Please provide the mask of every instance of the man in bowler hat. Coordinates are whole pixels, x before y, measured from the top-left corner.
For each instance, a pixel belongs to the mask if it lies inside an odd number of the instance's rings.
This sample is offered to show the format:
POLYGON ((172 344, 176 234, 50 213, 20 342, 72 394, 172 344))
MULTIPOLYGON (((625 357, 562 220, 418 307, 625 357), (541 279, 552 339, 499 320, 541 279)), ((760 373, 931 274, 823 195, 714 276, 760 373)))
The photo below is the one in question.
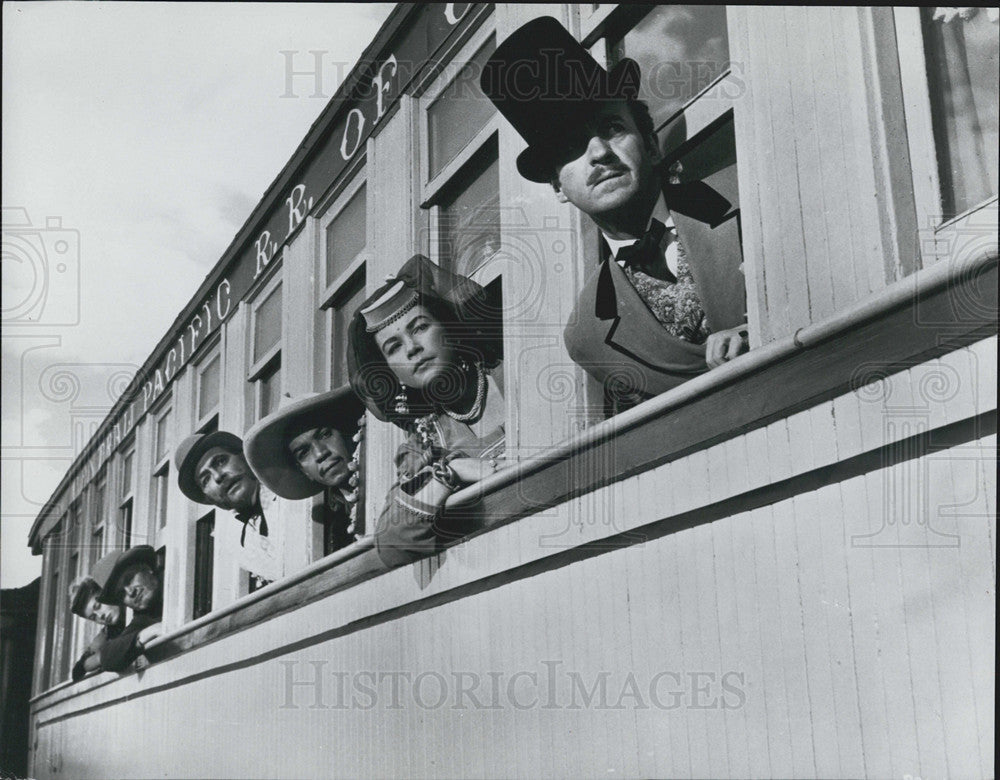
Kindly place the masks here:
POLYGON ((209 434, 195 434, 185 439, 177 448, 174 456, 179 486, 183 494, 194 502, 234 512, 235 517, 242 525, 240 537, 240 565, 250 573, 250 589, 254 590, 283 576, 283 566, 280 522, 277 522, 277 496, 260 484, 244 457, 242 440, 231 432, 217 431, 209 434))
POLYGON ((481 88, 529 145, 517 158, 518 172, 531 181, 550 184, 560 202, 569 202, 590 217, 599 228, 609 255, 586 281, 564 335, 570 356, 602 384, 612 397, 640 400, 664 392, 747 351, 745 290, 736 214, 729 201, 704 183, 672 181, 662 158, 648 107, 638 99, 639 70, 636 62, 626 58, 608 73, 553 17, 541 17, 525 24, 499 45, 481 75, 481 88))
POLYGON ((120 550, 109 553, 100 559, 93 569, 92 576, 101 589, 99 599, 102 603, 132 610, 133 617, 121 634, 105 642, 98 652, 100 670, 122 672, 144 652, 145 644, 157 634, 162 615, 162 575, 158 568, 155 550, 151 546, 141 545, 124 551, 120 550))

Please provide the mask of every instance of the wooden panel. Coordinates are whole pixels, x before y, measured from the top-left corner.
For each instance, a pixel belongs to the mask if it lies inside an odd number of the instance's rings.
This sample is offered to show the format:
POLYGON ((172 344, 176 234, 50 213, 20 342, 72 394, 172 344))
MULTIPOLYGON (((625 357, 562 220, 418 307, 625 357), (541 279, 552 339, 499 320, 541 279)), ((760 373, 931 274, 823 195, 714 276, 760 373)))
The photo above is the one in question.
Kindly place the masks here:
MULTIPOLYGON (((937 753, 917 734, 936 731, 972 742, 947 747, 949 775, 981 775, 979 745, 992 752, 992 732, 953 697, 972 695, 970 681, 991 679, 992 655, 971 662, 969 636, 961 630, 943 635, 942 612, 925 599, 929 583, 941 605, 986 627, 993 609, 990 597, 965 601, 973 590, 991 588, 990 544, 950 549, 935 561, 929 548, 852 548, 849 534, 877 521, 881 510, 880 481, 894 466, 801 496, 546 572, 271 660, 138 699, 41 728, 40 748, 65 775, 133 777, 156 771, 175 776, 235 775, 324 777, 387 776, 587 776, 649 773, 654 776, 855 776, 860 761, 866 775, 930 775, 937 753), (403 709, 391 709, 387 684, 373 684, 376 705, 334 706, 333 671, 403 671, 425 678, 423 708, 413 706, 413 685, 401 687, 403 709), (455 673, 490 670, 500 675, 499 708, 456 707, 455 673), (94 770, 87 753, 112 731, 151 718, 160 728, 136 732, 132 751, 113 751, 100 771, 94 770), (674 708, 650 706, 648 682, 663 670, 678 674, 674 708), (743 615, 722 601, 732 591, 752 594, 750 613, 760 632, 744 638, 743 615), (307 683, 316 667, 325 673, 323 689, 300 685, 287 708, 285 670, 278 661, 294 662, 295 679, 307 683), (605 672, 606 692, 585 705, 578 690, 572 707, 573 674, 589 688, 605 672), (731 540, 752 530, 755 550, 749 565, 737 565, 731 540), (832 568, 849 573, 848 603, 836 602, 827 575, 832 568), (726 694, 718 683, 725 670, 744 673, 743 698, 726 694), (858 682, 839 686, 839 647, 847 648, 858 682), (764 709, 767 728, 742 729, 737 724, 757 708, 764 709), (211 716, 200 729, 185 716, 193 699, 211 716), (919 671, 928 677, 927 697, 913 696, 913 676, 919 671), (947 690, 941 672, 956 674, 967 694, 947 690), (436 674, 449 685, 444 703, 437 707, 436 674), (912 667, 917 644, 924 646, 928 667, 912 667), (972 566, 956 565, 965 552, 983 554, 972 566), (538 675, 513 688, 506 685, 519 672, 538 675), (226 751, 222 771, 218 744, 241 744, 240 751, 226 751), (829 662, 814 655, 821 639, 828 640, 829 662), (763 684, 753 685, 751 669, 763 662, 763 684), (644 706, 626 692, 629 672, 644 706), (820 703, 814 695, 832 685, 832 696, 820 703), (268 718, 247 720, 246 712, 268 712, 268 718), (842 731, 845 721, 859 729, 849 737, 842 731), (904 557, 932 564, 910 568, 904 557), (846 497, 843 506, 831 498, 831 490, 846 497), (836 725, 828 723, 829 708, 836 709, 836 725), (187 750, 173 749, 182 734, 187 750), (779 620, 772 631, 766 614, 779 620), (873 589, 872 572, 883 584, 873 589)), ((957 487, 983 480, 980 459, 953 459, 957 487)), ((977 443, 982 452, 996 446, 993 438, 977 443)), ((810 446, 797 437, 783 447, 810 446)), ((52 773, 35 763, 39 778, 52 773)), ((978 521, 991 534, 996 523, 978 521)), ((672 701, 663 685, 661 703, 672 701)))
MULTIPOLYGON (((747 90, 736 104, 737 151, 741 173, 741 201, 744 212, 744 246, 754 278, 748 284, 764 344, 831 313, 886 285, 886 268, 905 265, 900 253, 913 251, 913 217, 892 197, 906 195, 899 164, 888 155, 900 151, 899 140, 882 128, 897 122, 899 111, 881 106, 879 95, 892 102, 895 93, 883 95, 883 86, 891 84, 891 75, 870 50, 875 46, 872 19, 852 8, 782 8, 742 9, 731 22, 733 57, 745 61, 747 90), (806 42, 815 55, 803 58, 803 48, 794 42, 806 42)), ((876 32, 884 38, 892 24, 882 23, 876 32)))
MULTIPOLYGON (((379 133, 367 144, 367 242, 369 257, 366 267, 366 296, 383 285, 387 276, 395 274, 405 261, 420 249, 418 235, 427 223, 421 223, 416 213, 415 172, 419 166, 419 145, 414 133, 414 98, 402 96, 397 113, 382 124, 379 133), (392 225, 393 229, 383 229, 387 225, 392 225)), ((394 455, 404 437, 401 430, 392 425, 380 422, 369 414, 366 436, 366 496, 365 515, 372 527, 382 510, 386 493, 395 480, 394 455)))
MULTIPOLYGON (((600 390, 569 357, 563 341, 563 331, 571 316, 577 293, 597 262, 597 230, 570 205, 559 203, 550 185, 529 182, 518 174, 514 160, 527 144, 508 122, 502 120, 499 129, 501 248, 492 262, 503 274, 504 306, 505 395, 508 401, 507 458, 515 460, 533 456, 540 450, 600 419, 603 400, 600 390)), ((498 43, 530 19, 550 14, 568 25, 565 6, 557 4, 500 4, 496 11, 498 43)))
MULTIPOLYGON (((918 307, 928 326, 914 329, 912 310, 901 310, 877 322, 858 325, 853 331, 825 344, 802 351, 734 385, 723 387, 659 418, 594 446, 608 452, 587 454, 590 463, 607 463, 612 467, 594 471, 581 468, 582 457, 554 463, 544 470, 524 477, 514 489, 503 490, 484 498, 474 510, 486 518, 513 518, 608 482, 623 474, 630 474, 679 456, 692 449, 733 435, 842 392, 850 383, 858 380, 859 369, 870 364, 885 372, 926 359, 945 350, 942 339, 952 348, 966 341, 976 340, 995 330, 995 321, 946 323, 953 319, 953 291, 939 291, 922 300, 918 307), (967 328, 968 337, 958 335, 967 328)), ((981 311, 996 310, 996 267, 992 265, 978 292, 985 297, 981 311)))
POLYGON ((995 337, 892 375, 880 395, 861 389, 610 486, 599 501, 587 496, 472 539, 436 558, 332 595, 304 594, 299 608, 109 683, 93 680, 35 703, 41 718, 35 775, 84 777, 185 776, 591 776, 596 773, 656 776, 875 776, 989 775, 993 750, 992 680, 995 636, 995 437, 945 439, 988 394, 982 376, 995 378, 995 337), (333 707, 334 672, 437 672, 449 682, 451 699, 439 707, 413 707, 411 687, 403 710, 387 708, 384 682, 377 707, 333 707), (503 673, 499 709, 454 709, 454 672, 503 673), (709 707, 691 685, 690 673, 716 674, 709 693, 718 697, 721 673, 740 673, 737 708, 709 707), (306 680, 320 663, 326 708, 312 708, 315 687, 293 688, 297 706, 285 708, 285 661, 295 661, 295 679, 306 680), (649 706, 648 681, 663 670, 680 674, 677 708, 649 706), (639 517, 646 540, 618 550, 596 544, 616 530, 601 513, 621 513, 625 530, 639 517), (922 483, 932 487, 920 509, 937 512, 929 524, 900 522, 899 487, 919 494, 922 483), (571 670, 590 687, 606 671, 607 703, 570 708, 571 670), (539 693, 540 704, 521 711, 509 699, 505 683, 518 671, 538 674, 538 688, 522 677, 519 694, 539 693), (938 428, 920 458, 899 424, 921 419, 938 428), (573 517, 581 522, 562 548, 539 548, 540 535, 573 517), (92 752, 139 721, 160 726, 137 731, 132 751, 92 752), (789 478, 799 485, 758 507, 746 489, 789 478), (555 708, 543 709, 547 693, 544 661, 560 662, 555 708), (929 547, 930 531, 959 533, 959 547, 929 547), (647 707, 621 692, 631 671, 647 707), (877 451, 859 473, 843 469, 872 447, 877 451), (904 548, 864 545, 873 533, 904 548), (220 763, 219 744, 241 744, 220 763), (928 383, 948 375, 955 392, 928 383), (913 531, 925 534, 922 547, 911 544, 913 531))

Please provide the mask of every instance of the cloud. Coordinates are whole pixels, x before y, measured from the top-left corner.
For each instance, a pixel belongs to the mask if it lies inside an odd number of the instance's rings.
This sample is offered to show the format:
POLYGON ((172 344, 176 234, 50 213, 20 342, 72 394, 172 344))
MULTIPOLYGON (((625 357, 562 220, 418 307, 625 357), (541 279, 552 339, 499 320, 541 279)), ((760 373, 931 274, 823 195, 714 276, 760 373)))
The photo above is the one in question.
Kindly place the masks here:
MULTIPOLYGON (((23 365, 5 335, 3 357, 3 421, 24 425, 23 434, 43 447, 66 446, 66 409, 35 393, 20 396, 21 371, 41 371, 44 363, 90 364, 95 372, 114 363, 142 363, 209 272, 325 106, 326 100, 282 99, 285 83, 283 50, 329 52, 330 61, 352 62, 372 39, 394 4, 136 3, 5 3, 3 34, 3 206, 25 207, 35 227, 52 215, 79 234, 79 323, 37 332, 57 341, 23 365)), ((3 587, 11 582, 8 550, 25 550, 27 526, 7 521, 22 510, 3 502, 3 587)), ((43 468, 28 490, 5 462, 3 495, 53 488, 68 463, 43 468)))

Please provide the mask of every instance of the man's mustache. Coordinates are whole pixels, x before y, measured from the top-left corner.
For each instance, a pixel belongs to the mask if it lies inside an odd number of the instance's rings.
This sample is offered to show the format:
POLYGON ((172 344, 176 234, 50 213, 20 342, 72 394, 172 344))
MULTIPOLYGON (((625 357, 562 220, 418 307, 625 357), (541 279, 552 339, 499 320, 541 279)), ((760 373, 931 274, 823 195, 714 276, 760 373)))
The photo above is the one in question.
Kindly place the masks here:
POLYGON ((628 172, 628 168, 621 164, 613 164, 609 165, 602 165, 594 170, 588 175, 587 182, 587 186, 592 186, 610 174, 615 175, 628 172))

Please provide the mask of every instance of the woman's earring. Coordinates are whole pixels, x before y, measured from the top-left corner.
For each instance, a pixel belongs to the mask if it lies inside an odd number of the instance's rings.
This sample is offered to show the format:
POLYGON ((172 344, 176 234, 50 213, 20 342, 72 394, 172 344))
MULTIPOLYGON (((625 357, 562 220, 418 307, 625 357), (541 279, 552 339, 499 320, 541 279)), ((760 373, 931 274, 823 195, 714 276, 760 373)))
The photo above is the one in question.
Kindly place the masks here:
POLYGON ((469 370, 469 365, 467 361, 463 355, 459 359, 459 365, 460 369, 463 373, 467 373, 469 370))
POLYGON ((407 390, 406 385, 401 383, 400 386, 400 391, 395 398, 395 412, 401 415, 405 415, 409 413, 407 390))

